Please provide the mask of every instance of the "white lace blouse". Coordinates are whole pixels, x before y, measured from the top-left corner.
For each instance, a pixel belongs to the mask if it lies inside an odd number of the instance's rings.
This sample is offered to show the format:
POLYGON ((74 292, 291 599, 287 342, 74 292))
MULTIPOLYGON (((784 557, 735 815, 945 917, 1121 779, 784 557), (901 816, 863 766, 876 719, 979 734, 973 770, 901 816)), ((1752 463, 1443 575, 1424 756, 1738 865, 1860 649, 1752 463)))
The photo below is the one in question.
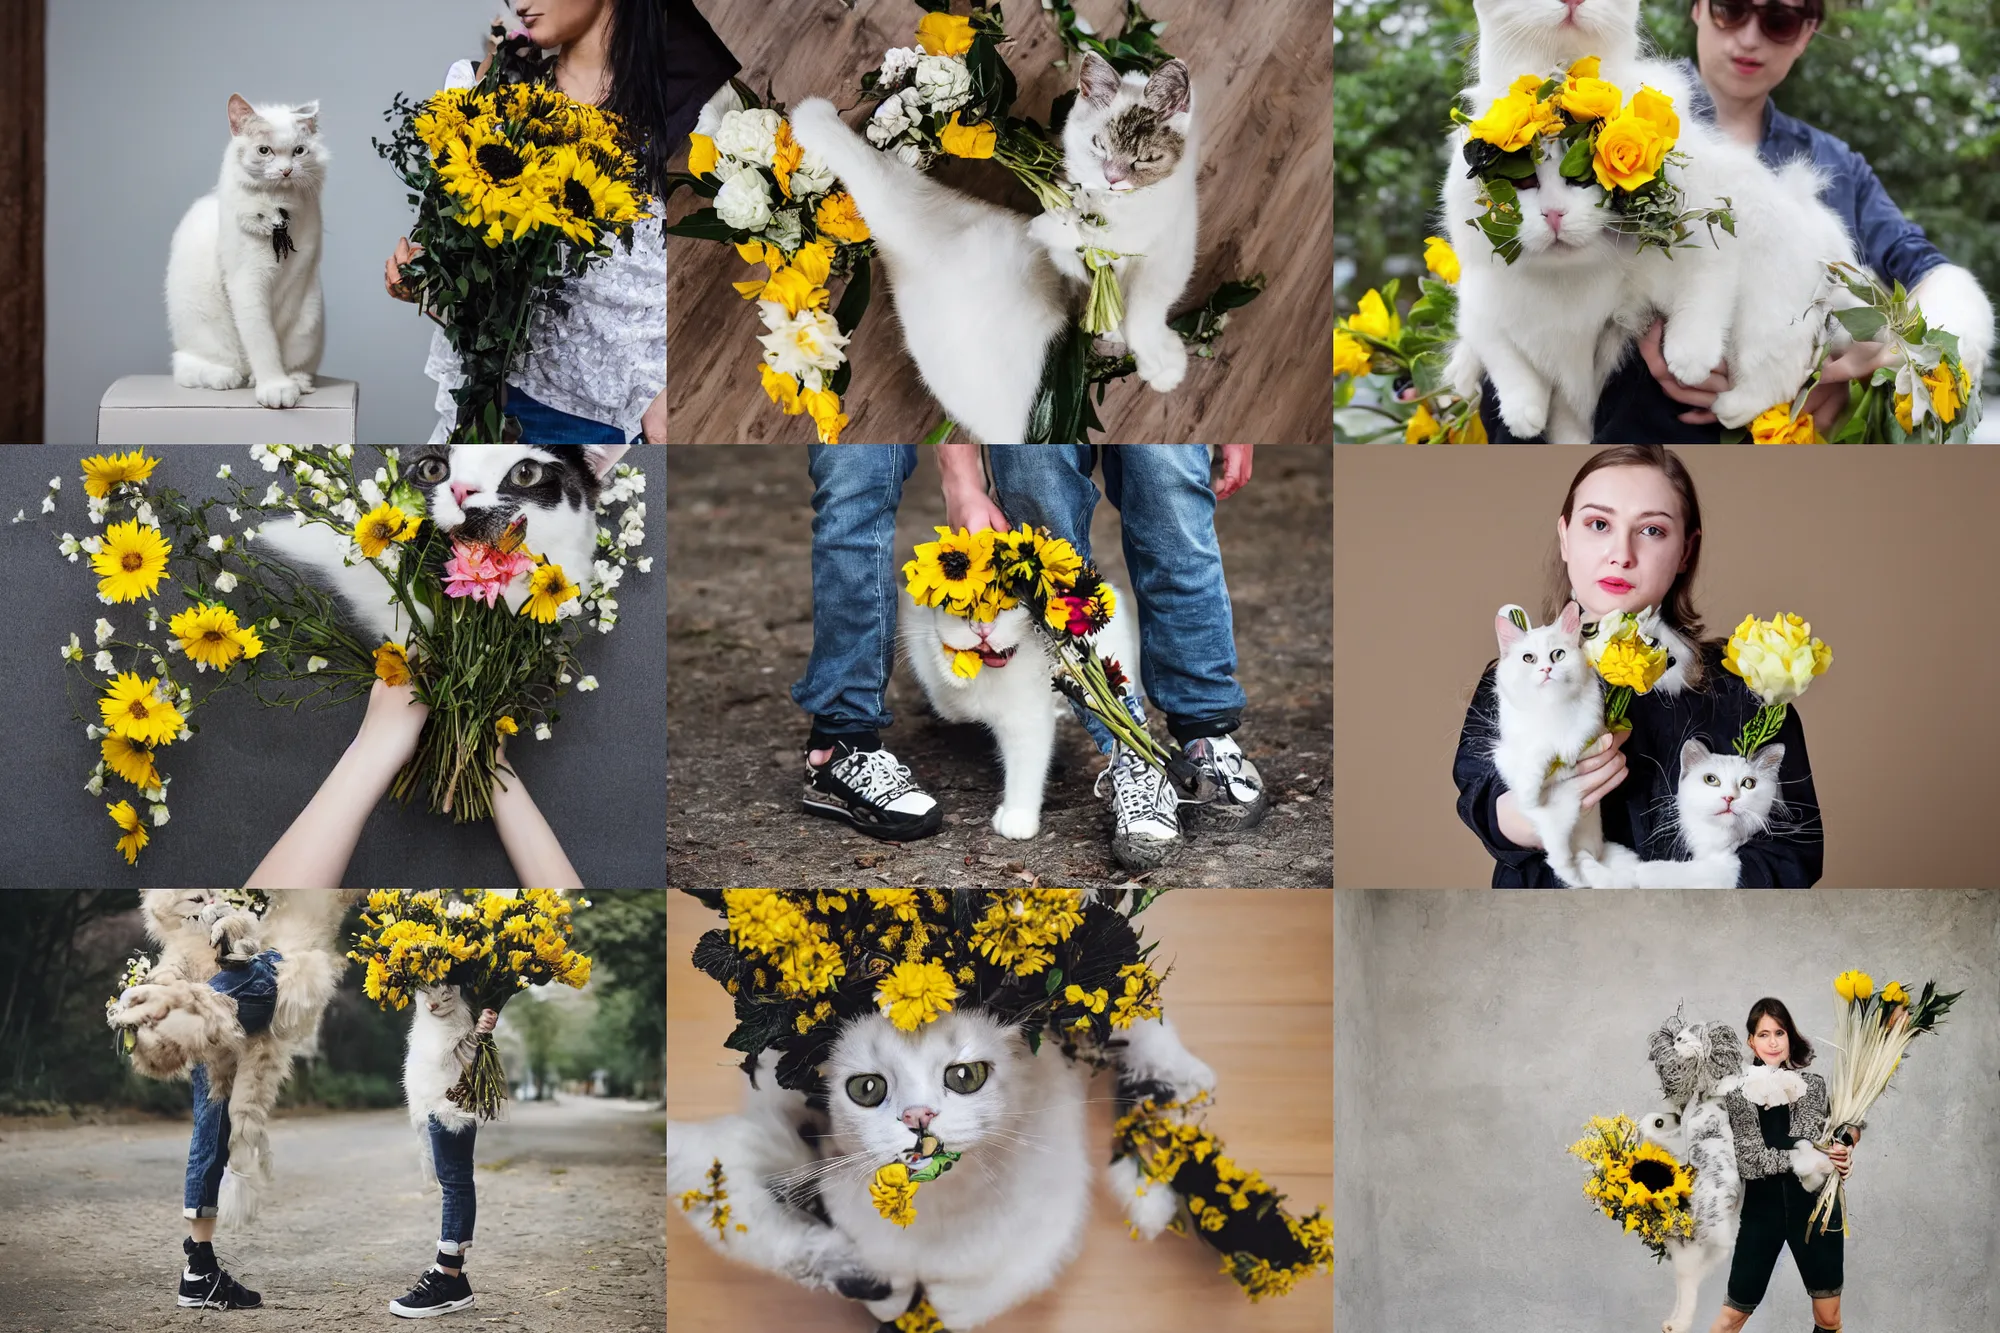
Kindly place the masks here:
MULTIPOLYGON (((641 436, 643 414, 665 386, 666 264, 663 211, 656 201, 648 206, 656 215, 637 224, 631 252, 614 241, 611 255, 562 289, 571 309, 561 316, 546 308, 535 310, 529 325, 529 348, 509 377, 509 384, 554 409, 616 426, 631 440, 641 436)), ((429 442, 446 441, 458 416, 451 390, 465 382, 458 357, 441 329, 434 329, 424 373, 439 384, 434 406, 441 416, 429 442)), ((461 60, 450 67, 445 87, 472 87, 477 81, 473 63, 461 60)))

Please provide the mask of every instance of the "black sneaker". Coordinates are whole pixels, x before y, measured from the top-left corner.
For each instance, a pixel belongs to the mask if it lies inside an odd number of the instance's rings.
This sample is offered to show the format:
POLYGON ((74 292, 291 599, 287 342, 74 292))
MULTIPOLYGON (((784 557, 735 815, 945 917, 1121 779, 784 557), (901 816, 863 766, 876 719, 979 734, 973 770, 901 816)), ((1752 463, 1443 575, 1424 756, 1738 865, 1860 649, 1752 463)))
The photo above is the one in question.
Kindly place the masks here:
POLYGON ((190 1268, 184 1270, 179 1289, 178 1306, 182 1308, 245 1309, 258 1308, 261 1304, 261 1295, 244 1287, 218 1266, 211 1272, 199 1275, 190 1268))
POLYGON ((805 813, 844 822, 862 833, 881 840, 906 841, 929 837, 940 830, 943 812, 937 802, 915 782, 908 767, 897 762, 893 754, 884 748, 854 749, 849 742, 835 742, 832 757, 824 766, 814 767, 808 758, 802 804, 805 813))
POLYGON ((1259 772, 1232 738, 1226 735, 1196 739, 1183 747, 1183 756, 1197 768, 1196 796, 1183 806, 1182 817, 1210 828, 1237 830, 1253 828, 1267 815, 1270 806, 1259 772))
POLYGON ((474 1295, 464 1274, 451 1275, 433 1267, 424 1272, 410 1292, 389 1304, 389 1311, 394 1315, 407 1318, 420 1318, 448 1314, 474 1305, 474 1295))

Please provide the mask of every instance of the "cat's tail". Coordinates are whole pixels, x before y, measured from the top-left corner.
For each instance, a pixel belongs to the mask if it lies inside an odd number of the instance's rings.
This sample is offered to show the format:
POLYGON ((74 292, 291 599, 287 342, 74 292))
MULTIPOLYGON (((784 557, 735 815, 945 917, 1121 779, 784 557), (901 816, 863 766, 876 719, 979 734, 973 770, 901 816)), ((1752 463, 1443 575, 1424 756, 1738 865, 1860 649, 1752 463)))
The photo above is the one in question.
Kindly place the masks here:
POLYGON ((259 530, 256 543, 339 596, 362 631, 379 641, 405 643, 408 631, 407 617, 395 600, 387 579, 372 563, 353 553, 348 537, 326 525, 290 518, 270 521, 259 530))

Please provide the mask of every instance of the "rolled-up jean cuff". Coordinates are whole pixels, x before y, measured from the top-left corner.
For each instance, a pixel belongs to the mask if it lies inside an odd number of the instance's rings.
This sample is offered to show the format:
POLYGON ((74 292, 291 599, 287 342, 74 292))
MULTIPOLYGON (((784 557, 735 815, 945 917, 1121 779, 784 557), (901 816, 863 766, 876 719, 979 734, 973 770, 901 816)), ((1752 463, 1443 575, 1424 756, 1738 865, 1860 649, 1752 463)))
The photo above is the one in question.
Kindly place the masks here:
POLYGON ((1185 718, 1169 716, 1167 720, 1168 729, 1173 738, 1184 746, 1197 739, 1217 737, 1229 734, 1240 726, 1241 719, 1239 711, 1233 711, 1206 718, 1185 718))

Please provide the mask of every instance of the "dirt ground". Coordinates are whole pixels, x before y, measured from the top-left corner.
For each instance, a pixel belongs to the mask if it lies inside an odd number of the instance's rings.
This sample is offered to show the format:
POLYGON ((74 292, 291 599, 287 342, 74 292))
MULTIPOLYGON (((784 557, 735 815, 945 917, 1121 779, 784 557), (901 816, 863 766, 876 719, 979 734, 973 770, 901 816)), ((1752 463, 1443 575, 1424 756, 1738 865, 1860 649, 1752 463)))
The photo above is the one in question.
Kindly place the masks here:
MULTIPOLYGON (((288 1333, 402 1323, 387 1312, 388 1301, 406 1292, 434 1253, 439 1196, 419 1192, 415 1131, 398 1110, 289 1117, 274 1121, 271 1132, 277 1179, 258 1222, 244 1235, 218 1231, 216 1248, 226 1267, 264 1299, 260 1309, 241 1312, 179 1310, 175 1304, 184 1224, 180 1211, 189 1127, 183 1120, 23 1129, 19 1120, 0 1128, 0 1206, 9 1222, 0 1232, 0 1329, 13 1333, 180 1333, 197 1324, 288 1333)), ((629 1333, 663 1325, 664 1112, 642 1103, 566 1099, 513 1105, 510 1121, 481 1126, 476 1150, 478 1218, 467 1270, 477 1303, 445 1324, 526 1333, 629 1333)))
MULTIPOLYGON (((998 756, 983 728, 936 722, 904 666, 892 678, 889 703, 897 719, 883 741, 943 804, 946 824, 938 835, 906 845, 878 841, 800 812, 801 751, 810 721, 788 696, 811 650, 811 481, 799 446, 688 446, 669 449, 667 502, 669 775, 668 884, 677 887, 1002 886, 1036 879, 1053 887, 1100 887, 1125 881, 1110 855, 1111 811, 1090 789, 1104 763, 1080 725, 1061 724, 1038 839, 1002 840, 989 826, 1002 787, 998 756)), ((1331 887, 1331 458, 1324 446, 1259 446, 1251 483, 1219 505, 1216 520, 1232 600, 1239 674, 1249 702, 1238 738, 1264 777, 1274 808, 1261 827, 1236 836, 1193 829, 1173 860, 1146 879, 1170 887, 1331 887)), ((925 449, 898 516, 897 551, 904 555, 944 519, 935 461, 925 449)), ((1127 588, 1116 510, 1100 501, 1091 540, 1104 574, 1127 588)))

